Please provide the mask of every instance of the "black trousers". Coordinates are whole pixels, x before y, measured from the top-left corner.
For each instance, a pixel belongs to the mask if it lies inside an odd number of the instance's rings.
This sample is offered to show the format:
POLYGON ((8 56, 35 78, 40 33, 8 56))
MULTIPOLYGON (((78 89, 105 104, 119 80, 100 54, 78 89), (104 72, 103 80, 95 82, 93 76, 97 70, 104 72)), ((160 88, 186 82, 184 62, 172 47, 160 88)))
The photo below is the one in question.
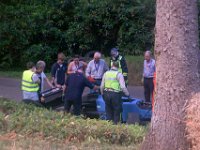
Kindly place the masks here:
POLYGON ((73 114, 77 116, 79 116, 81 112, 82 99, 81 101, 81 99, 65 99, 64 107, 65 111, 69 113, 72 105, 73 105, 73 114))
POLYGON ((120 122, 120 115, 122 111, 122 106, 121 93, 106 91, 104 91, 103 97, 105 102, 105 106, 106 112, 107 120, 113 121, 115 125, 116 124, 119 122, 120 122))
POLYGON ((154 89, 153 78, 144 78, 144 89, 145 101, 147 102, 151 102, 151 99, 153 92, 154 89))

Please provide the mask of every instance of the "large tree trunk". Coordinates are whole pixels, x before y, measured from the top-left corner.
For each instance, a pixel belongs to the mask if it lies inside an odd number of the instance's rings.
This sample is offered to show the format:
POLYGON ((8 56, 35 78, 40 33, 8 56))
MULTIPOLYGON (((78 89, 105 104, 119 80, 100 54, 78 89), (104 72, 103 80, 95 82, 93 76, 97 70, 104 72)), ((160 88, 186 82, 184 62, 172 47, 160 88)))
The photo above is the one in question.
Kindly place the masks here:
POLYGON ((198 76, 198 55, 199 51, 198 38, 198 17, 197 0, 157 0, 156 19, 156 29, 155 46, 157 82, 156 89, 155 107, 151 125, 151 129, 142 146, 142 150, 184 150, 191 147, 191 142, 187 139, 186 122, 185 120, 186 114, 185 108, 190 101, 194 93, 198 93, 200 86, 198 76))

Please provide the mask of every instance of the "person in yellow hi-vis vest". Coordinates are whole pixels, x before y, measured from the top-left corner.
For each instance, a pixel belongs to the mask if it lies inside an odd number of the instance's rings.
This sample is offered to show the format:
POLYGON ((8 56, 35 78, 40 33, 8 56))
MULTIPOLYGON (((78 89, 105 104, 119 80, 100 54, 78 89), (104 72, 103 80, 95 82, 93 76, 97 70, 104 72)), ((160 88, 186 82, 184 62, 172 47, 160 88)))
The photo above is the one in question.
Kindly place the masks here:
POLYGON ((116 62, 116 60, 119 64, 118 71, 122 73, 123 74, 126 85, 127 87, 128 83, 128 69, 125 57, 119 54, 119 50, 116 48, 112 48, 110 53, 111 57, 110 62, 110 69, 112 66, 113 62, 116 62))
POLYGON ((115 125, 116 124, 120 121, 120 115, 122 111, 122 99, 121 101, 122 92, 127 96, 129 97, 130 96, 128 91, 125 85, 124 77, 123 77, 122 73, 118 71, 119 63, 118 61, 114 62, 113 61, 111 69, 104 74, 101 85, 100 89, 104 99, 105 103, 107 120, 113 121, 115 125))
POLYGON ((39 99, 38 92, 39 88, 40 80, 38 76, 35 72, 40 72, 44 71, 38 66, 34 67, 36 66, 31 62, 27 63, 27 66, 28 70, 25 70, 23 73, 22 79, 22 83, 21 88, 23 92, 23 101, 26 102, 33 101, 37 103, 38 101, 39 103, 39 99))

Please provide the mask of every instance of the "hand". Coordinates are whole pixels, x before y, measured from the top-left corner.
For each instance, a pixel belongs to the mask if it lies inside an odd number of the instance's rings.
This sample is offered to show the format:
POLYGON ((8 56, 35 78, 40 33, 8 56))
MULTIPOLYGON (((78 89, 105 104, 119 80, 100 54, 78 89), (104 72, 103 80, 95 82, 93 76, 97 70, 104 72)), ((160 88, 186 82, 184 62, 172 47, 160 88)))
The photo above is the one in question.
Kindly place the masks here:
POLYGON ((142 85, 144 82, 144 78, 142 78, 141 81, 142 85))
POLYGON ((63 87, 59 84, 57 84, 56 87, 60 88, 63 87))
POLYGON ((95 81, 90 75, 87 79, 92 83, 96 82, 95 81))
POLYGON ((45 102, 45 101, 44 97, 41 97, 41 102, 45 102))
POLYGON ((53 89, 54 88, 53 84, 48 85, 53 89))
POLYGON ((93 89, 94 91, 95 89, 95 91, 100 89, 100 87, 95 85, 93 89))
POLYGON ((64 84, 62 87, 63 91, 65 91, 66 87, 64 84))

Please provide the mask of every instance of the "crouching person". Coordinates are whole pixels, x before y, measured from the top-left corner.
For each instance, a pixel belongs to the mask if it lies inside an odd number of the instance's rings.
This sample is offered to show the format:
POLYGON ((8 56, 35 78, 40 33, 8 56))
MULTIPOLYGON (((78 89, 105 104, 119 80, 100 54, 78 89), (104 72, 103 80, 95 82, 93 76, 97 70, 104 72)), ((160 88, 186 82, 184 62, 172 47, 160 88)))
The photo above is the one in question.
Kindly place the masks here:
POLYGON ((122 96, 121 92, 124 92, 125 95, 129 97, 129 93, 126 87, 124 79, 123 74, 118 71, 119 63, 118 61, 114 62, 113 61, 111 69, 104 74, 101 85, 100 89, 104 99, 105 103, 106 112, 107 120, 113 121, 114 124, 117 124, 119 121, 120 123, 120 115, 122 111, 122 103, 121 96, 122 96))
POLYGON ((28 70, 26 70, 23 72, 22 81, 22 88, 21 86, 23 93, 23 102, 28 103, 32 103, 38 106, 42 106, 39 100, 39 97, 38 92, 40 87, 39 86, 41 81, 40 80, 36 72, 41 73, 43 70, 41 68, 37 68, 37 66, 35 67, 34 63, 30 62, 28 62, 27 65, 28 70))
POLYGON ((80 115, 81 111, 82 101, 82 95, 85 87, 90 87, 88 88, 96 90, 98 87, 90 83, 83 74, 83 71, 81 70, 77 70, 77 72, 69 75, 66 81, 65 98, 65 107, 64 105, 65 112, 69 113, 72 105, 73 105, 73 114, 77 116, 80 115))

